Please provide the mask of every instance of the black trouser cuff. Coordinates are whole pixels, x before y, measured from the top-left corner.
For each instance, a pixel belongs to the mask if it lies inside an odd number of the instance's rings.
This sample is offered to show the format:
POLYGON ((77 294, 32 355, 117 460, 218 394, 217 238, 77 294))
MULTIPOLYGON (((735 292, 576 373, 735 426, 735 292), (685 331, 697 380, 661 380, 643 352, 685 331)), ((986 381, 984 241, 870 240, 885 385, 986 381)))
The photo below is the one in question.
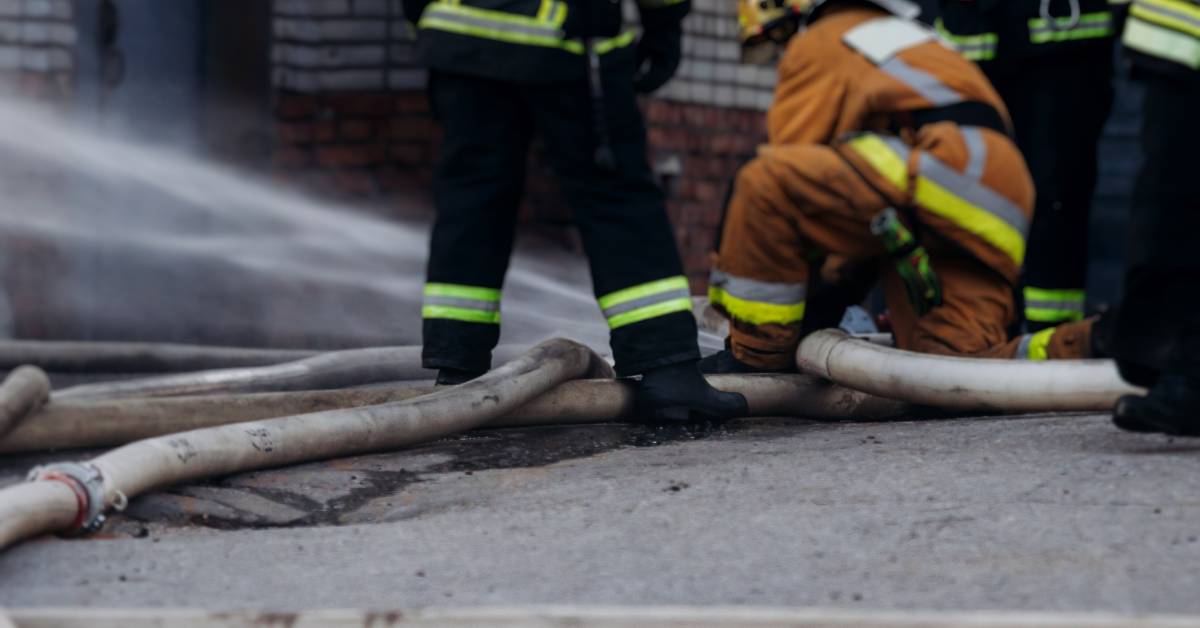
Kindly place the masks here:
POLYGON ((663 367, 681 363, 698 361, 701 357, 698 349, 693 349, 688 351, 678 353, 647 361, 626 365, 618 364, 616 370, 619 377, 628 377, 645 373, 652 370, 663 367))

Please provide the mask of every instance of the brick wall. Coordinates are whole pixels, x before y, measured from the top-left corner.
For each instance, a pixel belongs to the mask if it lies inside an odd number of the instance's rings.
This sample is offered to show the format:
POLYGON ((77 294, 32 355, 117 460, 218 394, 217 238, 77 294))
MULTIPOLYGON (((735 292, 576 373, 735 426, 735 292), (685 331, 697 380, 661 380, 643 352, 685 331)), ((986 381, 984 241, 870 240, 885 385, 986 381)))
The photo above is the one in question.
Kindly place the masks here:
POLYGON ((272 62, 277 128, 273 163, 279 176, 323 192, 334 192, 356 197, 374 198, 421 188, 428 180, 438 132, 431 122, 423 93, 424 72, 412 65, 412 39, 398 0, 274 0, 272 62))
POLYGON ((75 48, 78 38, 74 21, 73 0, 0 0, 0 85, 31 97, 47 99, 60 99, 72 94, 73 76, 75 64, 75 48))

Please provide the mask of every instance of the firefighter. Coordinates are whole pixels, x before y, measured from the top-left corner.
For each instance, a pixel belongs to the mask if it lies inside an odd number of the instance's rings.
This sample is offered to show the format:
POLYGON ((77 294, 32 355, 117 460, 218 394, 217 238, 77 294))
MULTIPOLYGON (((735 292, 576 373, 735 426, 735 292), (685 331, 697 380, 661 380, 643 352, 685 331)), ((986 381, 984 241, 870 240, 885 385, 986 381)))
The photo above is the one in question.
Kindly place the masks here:
POLYGON ((1200 2, 1194 0, 1134 0, 1122 41, 1133 61, 1135 77, 1145 84, 1142 137, 1145 160, 1134 189, 1124 301, 1116 312, 1108 349, 1116 358, 1123 376, 1132 383, 1151 388, 1147 397, 1124 397, 1114 411, 1115 424, 1126 430, 1200 436, 1200 261, 1194 247, 1200 230, 1200 190, 1196 186, 1196 144, 1200 136, 1200 2))
POLYGON ((681 20, 689 12, 690 0, 639 0, 643 32, 640 40, 623 28, 621 2, 559 0, 406 0, 404 9, 418 26, 417 57, 429 70, 431 108, 445 133, 432 184, 437 217, 433 230, 423 305, 424 367, 439 370, 438 383, 448 385, 465 382, 487 371, 499 336, 501 291, 511 252, 530 142, 538 134, 576 219, 590 261, 595 292, 608 323, 618 374, 642 375, 637 398, 642 414, 653 420, 720 419, 746 413, 744 397, 711 389, 698 370, 697 330, 689 290, 665 210, 663 195, 648 166, 645 131, 634 93, 653 91, 670 79, 680 62, 681 20))
POLYGON ((899 348, 943 355, 1024 359, 1077 358, 1089 355, 1091 321, 1078 321, 1010 340, 1006 330, 1016 317, 1013 288, 1019 277, 1034 200, 1033 184, 1023 158, 1009 135, 1010 123, 1002 101, 976 65, 939 43, 936 33, 914 20, 920 8, 904 0, 776 0, 766 3, 747 0, 740 5, 743 40, 750 51, 788 42, 779 64, 775 100, 768 113, 768 143, 737 176, 711 281, 710 301, 731 320, 730 350, 705 359, 705 371, 789 370, 809 310, 828 310, 828 304, 817 302, 830 290, 813 290, 833 260, 840 269, 882 262, 881 278, 899 348))
POLYGON ((1115 95, 1112 82, 1115 39, 1123 16, 1119 0, 940 0, 941 15, 935 23, 941 35, 980 65, 1004 101, 1012 117, 1016 141, 1031 170, 1037 194, 1036 209, 1029 234, 1021 294, 1026 330, 1037 331, 1068 321, 1082 320, 1085 313, 1089 220, 1098 171, 1098 144, 1115 95))

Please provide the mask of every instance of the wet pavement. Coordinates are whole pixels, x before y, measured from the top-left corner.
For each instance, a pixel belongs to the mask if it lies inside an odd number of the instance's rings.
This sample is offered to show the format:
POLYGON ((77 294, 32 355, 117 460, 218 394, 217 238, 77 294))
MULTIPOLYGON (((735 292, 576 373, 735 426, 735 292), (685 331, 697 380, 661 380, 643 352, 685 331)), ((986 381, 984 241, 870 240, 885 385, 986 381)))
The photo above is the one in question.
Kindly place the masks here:
MULTIPOLYGON (((482 431, 408 450, 251 473, 143 496, 92 540, 41 539, 0 555, 0 605, 177 606, 216 608, 418 607, 493 604, 732 604, 828 606, 862 609, 1059 610, 1200 613, 1200 442, 1118 433, 1103 416, 1060 415, 960 420, 826 424, 797 420, 754 420, 708 430, 655 429, 628 424, 482 431)), ((0 459, 0 484, 9 484, 47 456, 0 459)))

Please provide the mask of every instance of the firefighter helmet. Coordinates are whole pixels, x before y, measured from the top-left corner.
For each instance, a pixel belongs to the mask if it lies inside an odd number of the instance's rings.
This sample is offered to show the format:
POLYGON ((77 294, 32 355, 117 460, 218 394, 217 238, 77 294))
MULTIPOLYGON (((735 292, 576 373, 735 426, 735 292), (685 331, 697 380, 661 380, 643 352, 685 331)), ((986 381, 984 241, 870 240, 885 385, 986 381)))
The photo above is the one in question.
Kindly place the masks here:
MULTIPOLYGON (((744 62, 761 62, 772 58, 775 51, 796 33, 802 26, 806 25, 817 9, 835 0, 738 0, 738 17, 744 62)), ((920 6, 909 0, 863 0, 899 17, 906 19, 916 19, 921 13, 920 6)))

